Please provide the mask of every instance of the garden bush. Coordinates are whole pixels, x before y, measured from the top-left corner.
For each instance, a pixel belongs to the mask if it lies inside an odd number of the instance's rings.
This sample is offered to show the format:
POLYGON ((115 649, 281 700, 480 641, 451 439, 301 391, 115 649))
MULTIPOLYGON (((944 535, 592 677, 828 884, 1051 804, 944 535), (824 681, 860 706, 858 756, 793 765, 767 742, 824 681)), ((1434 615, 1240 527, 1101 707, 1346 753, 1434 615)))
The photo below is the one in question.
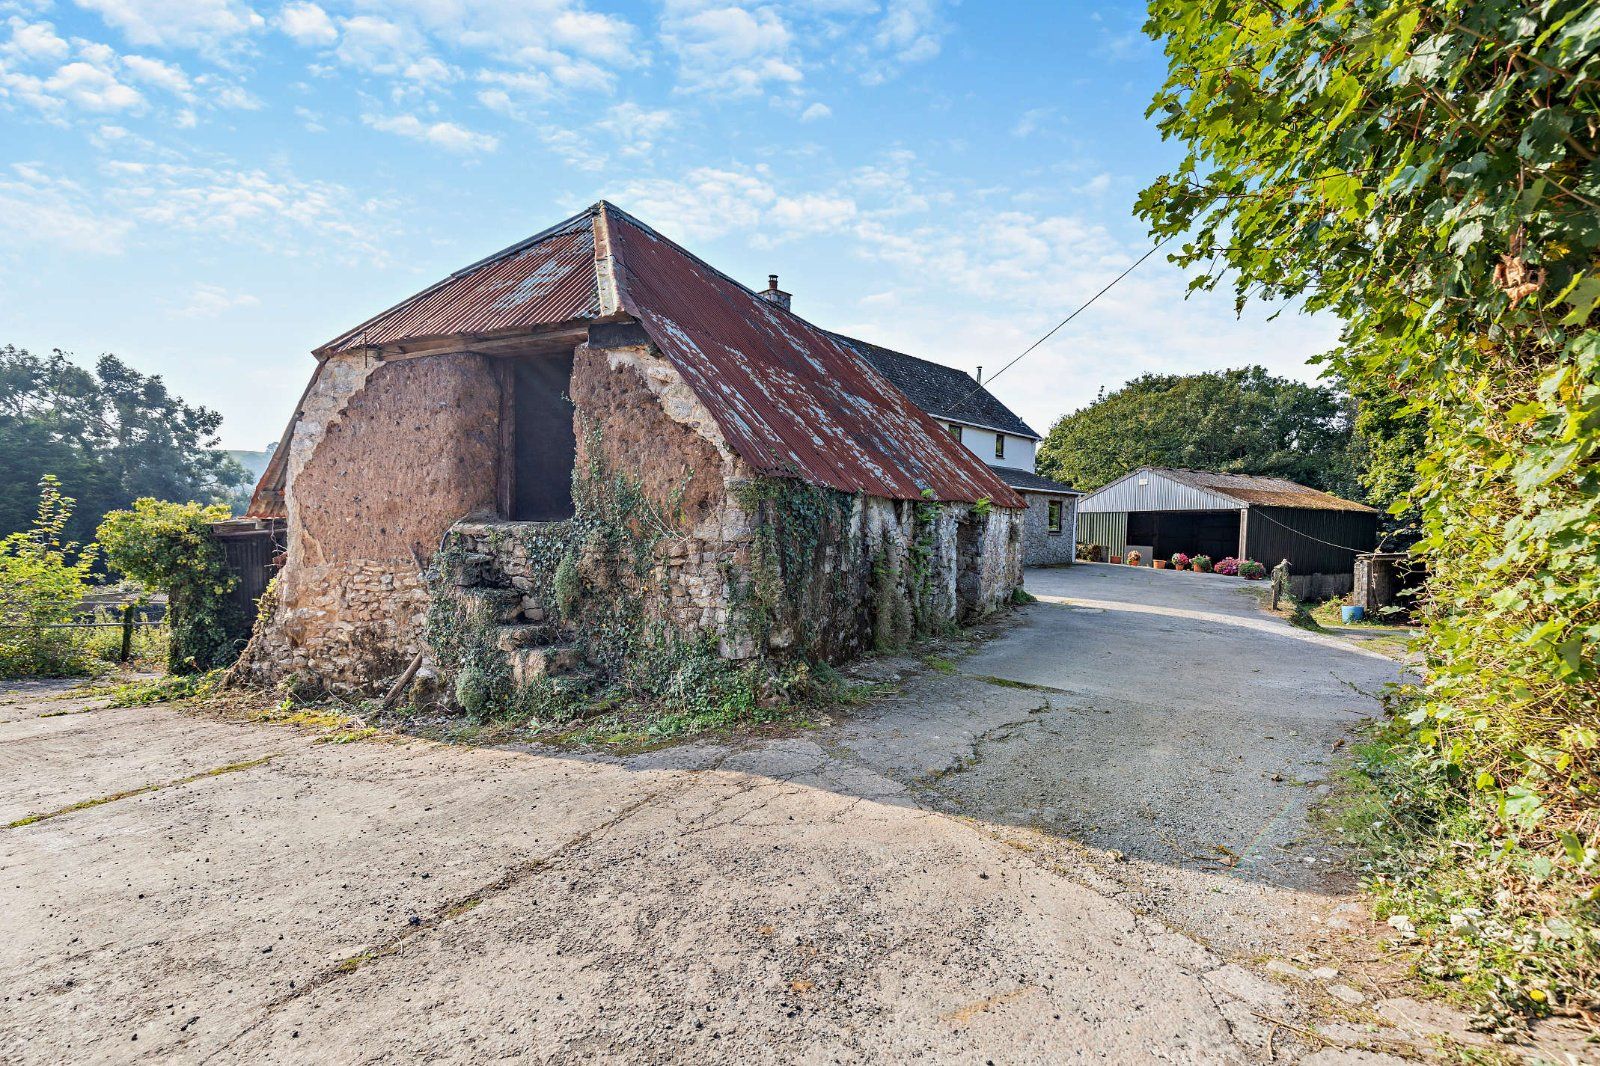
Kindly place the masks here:
POLYGON ((1213 569, 1215 573, 1230 576, 1238 576, 1240 568, 1240 560, 1230 556, 1224 558, 1216 563, 1213 569))
POLYGON ((48 474, 39 481, 39 505, 32 527, 0 539, 0 676, 80 676, 91 672, 94 659, 82 636, 84 631, 71 628, 77 607, 88 592, 96 551, 93 545, 85 548, 62 539, 73 514, 75 501, 61 493, 58 479, 48 474))

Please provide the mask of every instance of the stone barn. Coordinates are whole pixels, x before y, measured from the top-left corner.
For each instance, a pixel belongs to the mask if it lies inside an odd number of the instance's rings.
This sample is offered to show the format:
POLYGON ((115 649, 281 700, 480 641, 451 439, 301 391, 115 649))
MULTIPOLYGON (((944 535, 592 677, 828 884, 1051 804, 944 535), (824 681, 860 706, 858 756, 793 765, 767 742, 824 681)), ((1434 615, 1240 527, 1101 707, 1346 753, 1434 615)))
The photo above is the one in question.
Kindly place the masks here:
POLYGON ((644 682, 686 684, 683 663, 702 670, 832 662, 982 616, 1010 602, 1020 584, 1024 500, 849 346, 794 314, 782 302, 750 290, 606 202, 471 265, 316 349, 317 366, 252 500, 251 517, 282 522, 288 547, 234 678, 347 692, 377 691, 415 662, 466 703, 572 680, 577 687, 655 670, 644 682))

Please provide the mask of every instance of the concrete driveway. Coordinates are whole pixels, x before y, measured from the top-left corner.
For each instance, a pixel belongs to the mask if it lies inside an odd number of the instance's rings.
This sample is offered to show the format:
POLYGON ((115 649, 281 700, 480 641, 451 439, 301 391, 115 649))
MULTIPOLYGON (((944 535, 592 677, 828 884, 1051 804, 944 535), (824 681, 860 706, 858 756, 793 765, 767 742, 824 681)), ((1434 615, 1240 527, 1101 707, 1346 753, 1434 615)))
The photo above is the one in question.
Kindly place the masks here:
POLYGON ((1099 566, 1029 573, 1029 586, 1042 598, 946 673, 892 660, 872 668, 902 673, 902 695, 789 737, 685 745, 625 759, 551 750, 482 750, 400 738, 335 745, 289 727, 240 723, 168 707, 111 710, 25 688, 0 705, 0 825, 0 847, 0 1061, 461 1062, 487 1059, 760 1062, 1371 1062, 1432 1026, 1419 1008, 1347 973, 1309 972, 1332 955, 1367 950, 1359 907, 1306 812, 1325 790, 1334 744, 1376 706, 1369 693, 1397 673, 1389 660, 1267 617, 1237 580, 1099 566))

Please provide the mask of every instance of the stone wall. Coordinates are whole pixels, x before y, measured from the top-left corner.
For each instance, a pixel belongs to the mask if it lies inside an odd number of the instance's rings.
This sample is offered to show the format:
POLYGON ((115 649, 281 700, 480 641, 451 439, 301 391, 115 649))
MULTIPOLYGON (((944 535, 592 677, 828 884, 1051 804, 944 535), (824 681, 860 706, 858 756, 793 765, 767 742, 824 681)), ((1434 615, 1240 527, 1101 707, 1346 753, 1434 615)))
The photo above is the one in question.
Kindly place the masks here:
POLYGON ((1024 537, 1023 557, 1026 565, 1051 565, 1072 563, 1075 558, 1075 518, 1077 497, 1050 496, 1040 493, 1023 493, 1028 506, 1024 521, 1024 537), (1048 527, 1048 507, 1051 499, 1062 500, 1063 509, 1061 534, 1050 534, 1048 527))

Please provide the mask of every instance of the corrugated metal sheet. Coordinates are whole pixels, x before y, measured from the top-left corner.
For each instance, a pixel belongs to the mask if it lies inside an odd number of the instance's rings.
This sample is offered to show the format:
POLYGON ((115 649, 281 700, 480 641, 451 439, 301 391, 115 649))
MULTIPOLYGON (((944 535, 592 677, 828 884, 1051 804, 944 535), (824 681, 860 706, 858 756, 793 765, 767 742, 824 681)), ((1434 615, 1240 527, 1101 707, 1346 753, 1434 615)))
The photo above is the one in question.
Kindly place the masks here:
POLYGON ((1141 468, 1086 495, 1080 502, 1080 511, 1086 513, 1144 511, 1172 511, 1217 509, 1238 510, 1245 506, 1241 502, 1225 496, 1180 483, 1164 475, 1164 471, 1141 468))
POLYGON ((1336 510, 1325 508, 1285 508, 1254 506, 1248 510, 1246 520, 1246 554, 1270 567, 1282 559, 1289 559, 1293 574, 1351 574, 1357 555, 1376 547, 1378 514, 1373 511, 1336 510))
POLYGON ((1280 506, 1304 509, 1376 513, 1371 508, 1281 478, 1170 468, 1143 467, 1085 496, 1081 505, 1085 512, 1200 510, 1215 509, 1237 510, 1252 505, 1280 506))
POLYGON ((1024 500, 853 350, 803 319, 767 301, 610 205, 603 205, 611 222, 611 243, 622 306, 636 317, 711 411, 730 446, 759 472, 890 498, 916 499, 928 488, 941 500, 975 501, 985 497, 1002 508, 1024 508, 1024 500))
POLYGON ((437 337, 473 335, 594 317, 599 312, 594 273, 594 235, 588 211, 460 271, 317 349, 318 354, 330 354, 355 348, 437 337))
POLYGON ((1105 546, 1110 554, 1123 555, 1127 548, 1127 530, 1128 520, 1126 512, 1087 513, 1082 511, 1080 502, 1076 540, 1080 544, 1097 544, 1105 546))

